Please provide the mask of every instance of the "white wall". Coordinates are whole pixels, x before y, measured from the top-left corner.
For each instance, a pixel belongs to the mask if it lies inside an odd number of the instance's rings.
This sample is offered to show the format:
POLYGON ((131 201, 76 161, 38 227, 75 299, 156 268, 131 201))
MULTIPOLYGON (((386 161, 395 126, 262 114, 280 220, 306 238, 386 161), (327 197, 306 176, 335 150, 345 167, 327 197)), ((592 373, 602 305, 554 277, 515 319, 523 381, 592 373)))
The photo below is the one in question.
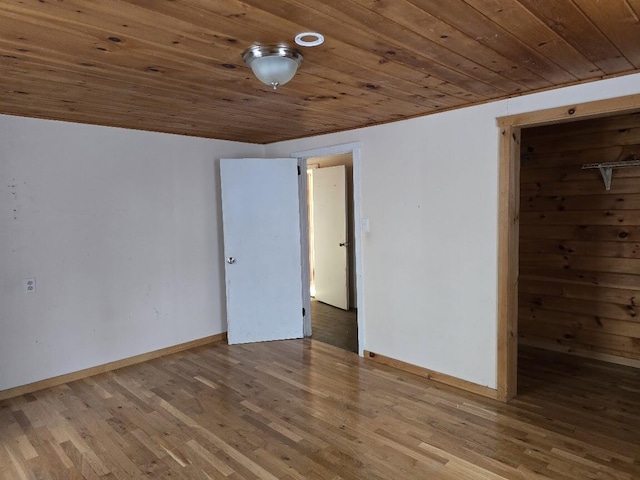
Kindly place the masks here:
POLYGON ((365 342, 364 348, 490 387, 496 387, 496 309, 498 134, 495 117, 640 92, 640 75, 631 75, 380 126, 262 146, 24 118, 0 116, 0 390, 108 362, 225 331, 222 253, 217 161, 220 157, 287 156, 292 152, 358 141, 362 144, 362 215, 370 219, 371 233, 364 237, 363 251, 365 342), (37 277, 37 294, 22 293, 22 278, 37 277))
POLYGON ((226 331, 224 292, 217 160, 221 157, 263 156, 264 146, 7 116, 0 116, 0 386, 1 390, 226 331), (37 277, 37 293, 27 295, 22 292, 22 278, 37 277))
POLYGON ((498 177, 498 131, 495 117, 576 103, 640 93, 640 74, 550 91, 380 126, 268 145, 265 154, 270 157, 287 156, 294 152, 353 142, 362 142, 362 217, 370 219, 371 232, 363 238, 363 278, 365 327, 365 349, 494 388, 496 384, 496 336, 498 177))

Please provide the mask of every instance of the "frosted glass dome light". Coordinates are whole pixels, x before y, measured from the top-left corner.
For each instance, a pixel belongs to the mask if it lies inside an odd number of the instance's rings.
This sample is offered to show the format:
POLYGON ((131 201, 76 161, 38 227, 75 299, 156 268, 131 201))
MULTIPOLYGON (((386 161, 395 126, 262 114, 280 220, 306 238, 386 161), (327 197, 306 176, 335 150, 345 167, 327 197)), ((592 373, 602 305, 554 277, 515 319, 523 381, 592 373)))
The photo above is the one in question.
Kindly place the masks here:
POLYGON ((262 82, 270 86, 275 90, 278 86, 283 85, 290 81, 293 77, 302 61, 303 57, 299 51, 284 45, 254 45, 243 52, 242 57, 245 62, 252 70, 255 76, 262 82))

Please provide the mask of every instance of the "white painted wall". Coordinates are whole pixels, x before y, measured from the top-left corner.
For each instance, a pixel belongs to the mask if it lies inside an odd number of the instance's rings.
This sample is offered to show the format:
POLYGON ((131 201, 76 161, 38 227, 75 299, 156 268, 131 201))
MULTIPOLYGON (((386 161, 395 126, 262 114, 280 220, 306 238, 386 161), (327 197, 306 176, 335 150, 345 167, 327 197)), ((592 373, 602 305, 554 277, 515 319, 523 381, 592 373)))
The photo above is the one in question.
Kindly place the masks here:
POLYGON ((545 92, 390 124, 268 145, 265 154, 271 157, 287 156, 294 152, 353 142, 362 142, 362 217, 370 219, 371 232, 363 238, 363 279, 366 349, 483 385, 496 388, 496 336, 498 177, 498 131, 495 117, 577 103, 640 93, 640 74, 623 77, 545 92))
POLYGON ((0 115, 0 390, 1 390, 226 331, 219 195, 219 157, 258 157, 264 154, 263 146, 0 115), (22 292, 22 278, 37 277, 37 293, 28 295, 22 292))
POLYGON ((640 75, 631 75, 370 128, 262 146, 24 118, 0 116, 0 390, 226 331, 217 159, 224 157, 288 156, 292 152, 358 141, 362 144, 362 214, 371 221, 371 233, 364 236, 364 285, 365 343, 364 348, 490 387, 496 387, 496 308, 498 136, 495 117, 640 92, 640 75), (37 294, 22 293, 22 278, 37 277, 37 294))

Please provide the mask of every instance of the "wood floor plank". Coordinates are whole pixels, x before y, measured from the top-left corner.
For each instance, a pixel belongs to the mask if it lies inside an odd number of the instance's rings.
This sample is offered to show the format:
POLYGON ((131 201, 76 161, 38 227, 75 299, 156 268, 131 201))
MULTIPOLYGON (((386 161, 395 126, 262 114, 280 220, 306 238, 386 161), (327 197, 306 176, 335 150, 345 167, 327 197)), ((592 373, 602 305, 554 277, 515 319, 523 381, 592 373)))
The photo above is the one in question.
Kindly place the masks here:
POLYGON ((357 310, 353 308, 346 311, 321 302, 312 298, 311 303, 311 312, 313 339, 353 352, 358 352, 358 339, 357 310))
POLYGON ((522 480, 535 479, 640 479, 640 370, 521 346, 518 397, 506 404, 470 394, 361 358, 350 352, 311 339, 258 344, 206 346, 0 402, 0 479, 77 479, 108 480, 158 478, 211 480, 216 479, 320 479, 439 479, 522 480))

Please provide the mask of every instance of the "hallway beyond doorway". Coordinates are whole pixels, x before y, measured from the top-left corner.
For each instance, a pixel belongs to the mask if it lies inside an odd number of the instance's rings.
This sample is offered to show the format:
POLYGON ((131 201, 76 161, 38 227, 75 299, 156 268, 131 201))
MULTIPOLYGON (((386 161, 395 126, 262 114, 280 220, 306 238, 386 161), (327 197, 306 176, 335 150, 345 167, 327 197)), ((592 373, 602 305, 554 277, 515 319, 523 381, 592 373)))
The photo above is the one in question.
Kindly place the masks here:
POLYGON ((327 343, 346 350, 357 353, 358 351, 357 310, 353 308, 347 311, 327 305, 312 298, 311 301, 312 335, 312 339, 327 343))

